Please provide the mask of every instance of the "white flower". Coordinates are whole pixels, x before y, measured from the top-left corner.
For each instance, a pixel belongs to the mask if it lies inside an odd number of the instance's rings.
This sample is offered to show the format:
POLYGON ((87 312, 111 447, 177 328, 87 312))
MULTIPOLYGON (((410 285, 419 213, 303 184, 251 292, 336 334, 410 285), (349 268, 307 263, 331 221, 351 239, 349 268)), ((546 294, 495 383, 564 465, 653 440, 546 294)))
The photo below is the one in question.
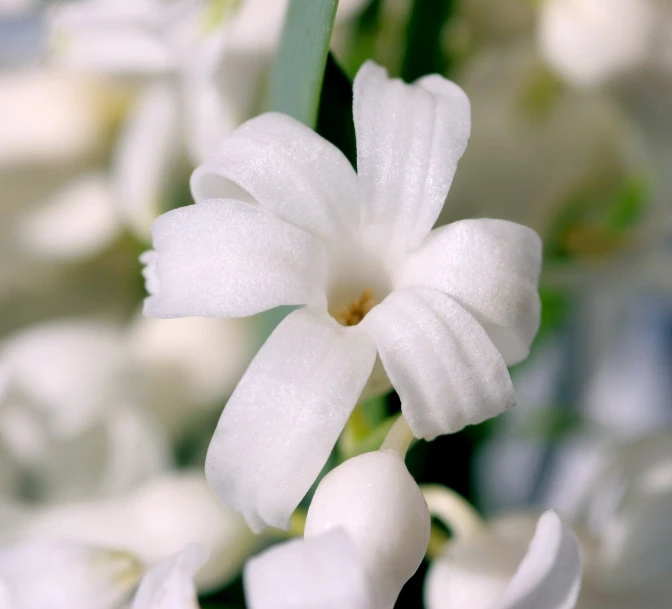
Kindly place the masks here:
POLYGON ((53 321, 29 327, 13 334, 0 345, 0 372, 3 388, 0 394, 0 443, 9 454, 11 463, 31 478, 37 495, 52 499, 111 494, 126 490, 170 464, 166 435, 177 439, 195 427, 215 408, 219 408, 237 382, 257 343, 255 324, 247 320, 189 319, 171 320, 154 320, 138 316, 129 327, 83 319, 53 321))
POLYGON ((0 547, 0 605, 4 609, 116 609, 129 596, 141 573, 141 566, 131 555, 82 545, 55 541, 51 542, 33 542, 0 547))
POLYGON ((193 580, 196 573, 206 562, 208 558, 207 550, 203 547, 196 544, 191 544, 179 553, 161 562, 148 571, 143 578, 133 601, 131 609, 198 609, 197 592, 193 580))
POLYGON ((469 137, 469 101, 456 85, 434 74, 411 85, 388 79, 384 70, 367 62, 354 81, 354 110, 358 150, 358 176, 340 151, 300 123, 282 114, 264 114, 240 127, 191 178, 196 204, 164 214, 153 226, 154 251, 144 254, 150 296, 145 303, 145 315, 159 317, 202 316, 243 317, 281 305, 307 305, 287 316, 263 346, 230 399, 215 433, 206 465, 210 485, 224 502, 242 512, 252 527, 286 526, 290 515, 319 473, 366 384, 368 393, 380 393, 389 388, 388 376, 401 398, 403 413, 417 437, 432 438, 494 416, 516 403, 506 366, 525 358, 539 323, 538 279, 542 244, 534 231, 509 222, 485 219, 461 221, 431 232, 469 137), (377 352, 385 369, 374 367, 377 352))
POLYGON ((571 609, 576 605, 581 581, 581 564, 578 542, 573 534, 551 510, 540 517, 527 553, 525 548, 533 532, 513 520, 497 529, 488 530, 450 542, 444 556, 433 562, 425 583, 425 604, 428 609, 455 609, 466 607, 473 609, 571 609))
POLYGON ((17 467, 32 479, 34 494, 46 498, 89 496, 124 490, 167 466, 170 460, 164 434, 153 418, 142 406, 134 393, 122 335, 114 324, 83 321, 60 321, 34 326, 10 336, 0 347, 0 368, 4 381, 4 391, 0 401, 0 439, 17 467))
MULTIPOLYGON (((642 157, 633 150, 635 138, 611 100, 569 88, 561 88, 552 75, 540 65, 538 54, 526 40, 515 44, 485 49, 472 58, 461 72, 460 82, 472 101, 473 125, 468 152, 463 159, 439 221, 443 223, 467 217, 496 217, 522 223, 536 230, 543 238, 547 249, 551 238, 557 241, 558 236, 551 233, 566 210, 587 187, 606 192, 624 178, 638 170, 642 157)), ((578 245, 583 245, 588 254, 601 245, 595 238, 585 245, 585 240, 573 248, 582 253, 578 245)))
POLYGON ((3 209, 3 221, 0 233, 0 281, 4 298, 18 287, 34 282, 44 289, 44 284, 54 273, 54 262, 85 257, 100 251, 109 245, 120 229, 119 217, 113 207, 109 180, 91 167, 105 152, 118 98, 113 90, 91 80, 41 69, 0 73, 0 193, 3 209))
POLYGON ((429 539, 430 527, 429 513, 420 489, 408 472, 400 455, 392 450, 380 450, 353 458, 330 472, 320 483, 308 511, 304 540, 289 542, 273 548, 250 560, 245 568, 244 579, 247 603, 250 609, 278 609, 323 607, 331 609, 344 606, 365 609, 387 609, 393 606, 403 585, 415 572, 423 559, 429 539))
MULTIPOLYGON (((185 155, 197 164, 213 151, 218 141, 259 110, 264 76, 276 47, 288 2, 284 0, 186 0, 171 3, 160 0, 89 0, 84 2, 65 2, 53 11, 51 22, 56 44, 56 60, 67 67, 149 78, 123 130, 114 163, 120 210, 132 228, 144 238, 178 172, 183 167, 185 155)), ((349 0, 339 5, 339 19, 346 18, 362 6, 362 0, 349 0)))
POLYGON ((197 582, 200 589, 205 590, 223 585, 238 575, 245 560, 257 548, 259 541, 245 524, 241 516, 221 505, 211 493, 201 472, 187 471, 158 476, 133 491, 110 498, 63 502, 59 504, 36 506, 12 504, 0 506, 0 543, 27 541, 45 542, 63 539, 97 547, 115 548, 136 556, 146 565, 152 565, 179 551, 192 541, 204 546, 212 557, 200 573, 197 582))
POLYGON ((541 50, 549 64, 568 80, 579 85, 593 85, 602 83, 631 70, 643 67, 657 49, 657 28, 664 14, 658 14, 658 0, 548 0, 542 3, 538 35, 541 50))
MULTIPOLYGON (((582 609, 655 609, 666 606, 671 590, 668 574, 672 568, 672 541, 669 524, 672 513, 672 440, 669 433, 658 433, 625 443, 600 441, 595 436, 571 437, 557 448, 553 466, 545 479, 543 505, 551 505, 572 522, 581 542, 584 573, 582 588, 578 606, 582 609)), ((515 514, 494 520, 490 529, 513 550, 525 539, 525 530, 531 529, 531 520, 527 515, 515 514)), ((518 463, 518 470, 529 471, 530 464, 518 463)), ((501 566, 505 563, 498 559, 494 561, 501 566)))

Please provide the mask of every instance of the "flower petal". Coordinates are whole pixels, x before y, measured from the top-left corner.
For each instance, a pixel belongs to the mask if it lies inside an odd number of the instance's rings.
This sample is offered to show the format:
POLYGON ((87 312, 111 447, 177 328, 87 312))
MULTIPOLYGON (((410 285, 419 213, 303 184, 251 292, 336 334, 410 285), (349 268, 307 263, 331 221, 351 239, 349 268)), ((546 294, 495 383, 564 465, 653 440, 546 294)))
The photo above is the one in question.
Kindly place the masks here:
POLYGON ((38 541, 0 547, 0 582, 4 594, 13 600, 12 607, 24 609, 71 609, 75 607, 86 607, 90 609, 113 609, 119 607, 131 590, 140 574, 140 565, 131 555, 63 542, 42 542, 38 541))
POLYGON ((150 569, 143 578, 133 601, 132 609, 194 609, 198 606, 197 599, 197 591, 194 582, 195 573, 207 562, 208 552, 205 547, 197 544, 190 544, 182 551, 176 555, 164 560, 150 569))
POLYGON ((117 201, 121 215, 135 233, 143 239, 147 239, 152 221, 157 217, 161 208, 169 208, 165 201, 170 185, 174 184, 175 172, 184 156, 181 140, 179 99, 172 83, 158 82, 146 88, 135 105, 123 129, 115 151, 113 166, 113 175, 118 196, 117 201))
POLYGON ((466 310, 450 297, 434 289, 418 287, 412 289, 394 292, 366 316, 362 324, 373 336, 384 366, 401 399, 403 413, 415 435, 429 440, 440 434, 456 432, 469 424, 477 423, 497 415, 515 404, 515 395, 505 363, 480 324, 466 310))
POLYGON ((479 219, 459 221, 432 231, 419 249, 410 255, 396 278, 397 287, 423 285, 437 289, 448 294, 469 311, 484 327, 493 342, 503 355, 508 366, 525 359, 540 323, 540 303, 538 293, 538 281, 541 268, 541 240, 535 232, 524 226, 503 220, 479 219))
POLYGON ((373 608, 363 565, 354 544, 342 529, 336 529, 317 537, 293 540, 273 547, 247 562, 244 573, 244 583, 247 606, 251 609, 339 609, 345 607, 349 609, 369 609, 373 608))
POLYGON ((576 605, 581 583, 581 562, 578 541, 570 529, 564 525, 555 512, 547 511, 540 518, 528 551, 508 586, 503 599, 496 605, 496 609, 571 609, 576 605))
POLYGON ((253 530, 261 530, 265 525, 287 528, 291 514, 317 477, 328 457, 371 373, 376 357, 375 345, 365 333, 338 325, 333 319, 319 317, 305 309, 292 313, 279 325, 255 358, 225 408, 212 440, 206 462, 206 475, 215 494, 228 506, 242 513, 253 530))
POLYGON ((4 505, 0 511, 0 544, 20 540, 56 541, 66 539, 97 547, 113 547, 136 556, 144 563, 150 565, 178 552, 188 544, 194 542, 206 547, 211 556, 207 563, 197 574, 196 583, 201 591, 214 590, 229 582, 239 574, 246 559, 254 552, 259 540, 249 529, 240 515, 224 507, 213 495, 201 470, 182 470, 178 472, 157 476, 131 492, 104 499, 97 497, 83 501, 71 501, 38 506, 21 505, 13 506, 4 505))
POLYGON ((211 158, 194 172, 191 182, 192 193, 197 203, 215 197, 238 197, 241 189, 253 197, 261 206, 287 221, 328 240, 333 240, 352 231, 359 221, 359 204, 356 174, 347 159, 337 148, 291 117, 276 113, 267 113, 246 122, 221 144, 211 158))
POLYGON ((16 229, 17 239, 22 249, 31 256, 40 259, 72 260, 93 255, 101 251, 111 243, 118 233, 120 226, 114 209, 109 181, 104 174, 91 172, 79 176, 60 188, 37 209, 28 211, 19 219, 16 229))
POLYGON ((394 248, 408 248, 417 246, 433 226, 443 206, 460 158, 465 150, 471 127, 469 99, 457 85, 437 75, 424 77, 411 86, 397 79, 389 79, 386 70, 368 61, 359 71, 355 79, 353 108, 357 140, 357 162, 363 206, 363 223, 384 234, 385 242, 394 248))
POLYGON ((88 70, 134 73, 152 73, 168 71, 174 67, 174 60, 168 47, 157 33, 158 18, 157 7, 151 2, 111 2, 107 0, 95 0, 86 2, 74 2, 62 3, 50 11, 49 25, 56 49, 56 58, 61 65, 88 70))
POLYGON ((323 302, 327 270, 325 253, 320 243, 308 233, 281 220, 261 208, 240 201, 211 200, 201 204, 175 209, 157 219, 152 228, 155 252, 144 259, 150 263, 147 270, 148 288, 153 294, 145 300, 144 315, 162 318, 196 316, 238 317, 251 315, 278 306, 323 302))
POLYGON ((336 528, 342 528, 356 547, 367 575, 375 607, 392 607, 404 585, 418 569, 425 555, 430 537, 430 516, 426 502, 417 484, 408 471, 402 457, 394 450, 384 449, 362 454, 348 460, 332 470, 321 480, 312 498, 305 525, 305 537, 310 538, 324 534, 336 528))

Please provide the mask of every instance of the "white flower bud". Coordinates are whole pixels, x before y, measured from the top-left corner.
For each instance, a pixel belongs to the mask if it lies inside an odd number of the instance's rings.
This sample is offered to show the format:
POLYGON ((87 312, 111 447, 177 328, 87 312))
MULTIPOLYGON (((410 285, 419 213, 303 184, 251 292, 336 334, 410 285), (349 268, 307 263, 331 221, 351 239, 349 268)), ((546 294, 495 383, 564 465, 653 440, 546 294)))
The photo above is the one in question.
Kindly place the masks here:
POLYGON ((423 558, 429 541, 430 527, 429 511, 421 491, 408 471, 400 455, 393 451, 382 450, 364 454, 347 461, 328 474, 319 485, 308 512, 305 530, 306 537, 316 536, 337 528, 345 530, 357 549, 368 576, 377 607, 392 607, 404 583, 415 573, 423 558))

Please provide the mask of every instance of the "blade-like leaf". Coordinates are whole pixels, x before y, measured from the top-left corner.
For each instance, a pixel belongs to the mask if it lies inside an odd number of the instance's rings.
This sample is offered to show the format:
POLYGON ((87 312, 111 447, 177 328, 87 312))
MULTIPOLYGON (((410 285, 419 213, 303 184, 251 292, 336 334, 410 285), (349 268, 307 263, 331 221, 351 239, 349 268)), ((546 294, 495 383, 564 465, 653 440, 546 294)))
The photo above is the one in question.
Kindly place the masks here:
POLYGON ((316 130, 319 134, 339 148, 356 169, 356 150, 355 131, 352 106, 353 102, 353 93, 352 84, 338 64, 331 53, 329 53, 326 66, 320 102, 316 130))
POLYGON ((316 126, 321 89, 338 0, 290 0, 278 53, 272 70, 267 105, 268 110, 282 112, 294 117, 312 128, 316 126))

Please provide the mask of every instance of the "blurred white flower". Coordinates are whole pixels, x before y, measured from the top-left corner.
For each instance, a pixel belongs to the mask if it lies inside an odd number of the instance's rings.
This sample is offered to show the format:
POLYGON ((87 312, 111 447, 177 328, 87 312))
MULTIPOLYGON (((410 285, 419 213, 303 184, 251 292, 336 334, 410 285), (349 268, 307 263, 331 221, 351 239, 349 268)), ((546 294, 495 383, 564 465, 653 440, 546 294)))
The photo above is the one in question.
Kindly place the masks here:
POLYGON ((617 443, 602 447, 600 467, 595 467, 589 484, 584 486, 578 499, 574 517, 579 526, 587 531, 586 535, 593 547, 591 571, 586 592, 585 607, 625 608, 634 606, 649 609, 665 606, 672 593, 672 582, 668 579, 672 568, 672 533, 669 526, 672 515, 672 436, 668 433, 657 433, 625 443, 617 443))
POLYGON ((202 473, 187 471, 180 473, 169 473, 153 478, 135 490, 104 499, 93 499, 42 506, 7 504, 0 506, 0 541, 53 541, 61 539, 99 547, 114 548, 134 555, 146 565, 150 566, 179 551, 192 541, 206 547, 211 557, 199 574, 198 585, 204 591, 227 583, 239 573, 245 560, 259 546, 259 540, 249 529, 241 516, 221 505, 210 491, 202 473))
POLYGON ((148 571, 143 578, 133 601, 131 609, 198 609, 197 593, 193 580, 196 573, 206 562, 208 558, 207 551, 201 546, 192 543, 179 553, 163 561, 148 571))
POLYGON ((118 112, 121 100, 117 92, 93 80, 42 69, 0 72, 0 215, 0 258, 0 283, 4 300, 24 285, 43 285, 53 279, 56 263, 92 255, 104 249, 118 234, 120 222, 113 206, 109 182, 94 166, 104 158, 115 116, 118 112))
POLYGON ((248 320, 185 319, 181 320, 151 320, 140 316, 129 327, 86 320, 52 321, 17 332, 0 345, 0 373, 3 387, 0 393, 0 440, 11 461, 28 476, 34 492, 47 498, 104 495, 128 489, 171 464, 166 435, 177 438, 202 422, 203 417, 221 405, 239 378, 256 345, 255 326, 248 320))
POLYGON ((0 547, 0 606, 4 609, 116 609, 129 596, 141 574, 141 566, 132 556, 121 552, 105 550, 78 544, 55 541, 45 542, 32 542, 0 547))
POLYGON ((71 259, 82 258, 100 251, 109 245, 118 234, 120 223, 114 204, 108 177, 100 172, 91 172, 74 179, 43 202, 37 209, 29 210, 17 219, 16 227, 19 246, 28 256, 45 260, 71 259))
MULTIPOLYGON (((264 77, 281 32, 287 1, 247 0, 186 0, 171 3, 158 0, 136 0, 130 3, 111 0, 89 0, 85 2, 63 2, 53 12, 51 18, 57 62, 68 67, 150 78, 127 122, 116 153, 115 172, 119 205, 131 228, 144 238, 154 217, 158 214, 168 190, 188 155, 192 163, 199 163, 213 151, 217 143, 243 121, 259 111, 264 77)), ((364 4, 362 0, 340 2, 338 19, 347 18, 364 4)))
POLYGON ((105 494, 128 488, 169 464, 168 445, 159 424, 139 402, 133 392, 131 361, 127 360, 121 331, 113 324, 77 320, 46 323, 17 332, 0 345, 0 367, 4 381, 4 391, 0 403, 0 437, 13 462, 25 473, 35 495, 54 498, 105 494))
POLYGON ((644 69, 660 63, 664 56, 671 26, 672 10, 665 0, 547 0, 541 4, 538 40, 545 58, 556 71, 569 81, 579 85, 598 85, 637 69, 644 69))
POLYGON ((469 143, 439 221, 443 223, 467 217, 498 217, 531 226, 548 242, 551 230, 576 196, 584 192, 607 191, 637 169, 633 134, 610 99, 562 88, 543 67, 535 50, 527 43, 516 42, 504 48, 485 49, 470 60, 460 75, 460 82, 472 101, 473 127, 469 143))
POLYGON ((425 585, 425 604, 428 609, 455 609, 463 607, 474 609, 572 609, 576 604, 581 584, 581 561, 577 539, 552 510, 539 517, 535 532, 529 521, 510 521, 498 528, 494 526, 466 537, 458 537, 450 542, 444 555, 433 562, 428 573, 425 585))
POLYGON ((0 72, 0 172, 19 168, 25 165, 54 164, 65 164, 89 159, 103 148, 109 134, 109 121, 112 109, 106 96, 109 92, 94 80, 43 69, 0 72))
MULTIPOLYGON (((556 509, 573 524, 581 542, 584 567, 584 578, 578 607, 582 609, 658 609, 665 606, 672 593, 672 582, 668 579, 671 570, 672 544, 669 523, 672 516, 672 438, 668 432, 641 437, 624 443, 597 435, 572 436, 555 449, 554 460, 545 477, 541 504, 556 509)), ((531 530, 533 518, 523 513, 493 520, 491 527, 512 548, 519 547, 525 538, 525 530, 531 530), (511 532, 520 532, 516 541, 511 539, 511 532)), ((529 463, 521 462, 515 464, 508 460, 509 467, 527 472, 533 469, 529 463)), ((492 459, 503 459, 501 453, 492 459)))
POLYGON ((319 473, 362 392, 374 394, 389 390, 388 375, 400 395, 404 414, 417 437, 432 438, 494 416, 516 403, 506 365, 525 359, 539 323, 538 279, 542 246, 537 235, 526 227, 499 220, 466 220, 430 232, 442 206, 470 131, 469 101, 459 87, 439 76, 427 76, 411 86, 389 78, 382 68, 367 62, 354 81, 354 110, 358 144, 358 176, 340 151, 299 122, 280 114, 264 114, 240 127, 191 178, 196 205, 173 210, 157 220, 153 228, 154 248, 143 256, 149 297, 145 302, 144 314, 157 317, 210 316, 243 317, 281 305, 308 305, 288 315, 263 346, 227 404, 210 447, 206 470, 213 489, 227 504, 243 512, 254 529, 269 524, 282 527, 319 473), (377 352, 385 368, 374 366, 377 352))
POLYGON ((387 449, 361 455, 347 461, 332 471, 320 482, 308 511, 304 540, 290 542, 277 546, 250 560, 245 568, 244 579, 247 603, 250 609, 278 609, 346 606, 360 609, 385 609, 393 607, 402 586, 415 572, 423 559, 429 539, 430 527, 429 511, 420 490, 408 471, 399 453, 387 449))

